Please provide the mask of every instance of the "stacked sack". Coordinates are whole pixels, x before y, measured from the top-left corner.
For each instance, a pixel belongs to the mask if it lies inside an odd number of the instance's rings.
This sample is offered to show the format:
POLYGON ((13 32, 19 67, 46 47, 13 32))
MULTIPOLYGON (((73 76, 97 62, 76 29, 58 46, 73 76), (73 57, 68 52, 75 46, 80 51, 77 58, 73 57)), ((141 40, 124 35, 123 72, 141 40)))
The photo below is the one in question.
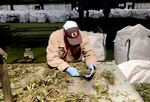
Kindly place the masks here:
POLYGON ((46 16, 44 11, 42 10, 36 10, 34 11, 30 11, 29 14, 29 18, 30 22, 35 22, 42 23, 46 22, 46 16))
POLYGON ((21 23, 25 23, 29 22, 29 11, 15 11, 17 12, 19 16, 18 15, 19 19, 20 24, 21 23))
POLYGON ((132 17, 132 10, 130 9, 111 9, 111 11, 109 15, 109 17, 132 17))
POLYGON ((117 32, 116 39, 115 37, 114 44, 114 54, 115 62, 118 66, 118 67, 130 82, 131 83, 145 83, 143 82, 149 83, 150 81, 150 52, 149 54, 150 48, 150 30, 146 28, 140 24, 138 24, 134 26, 128 26, 124 28, 117 32))
POLYGON ((62 10, 48 10, 50 11, 46 11, 46 15, 50 23, 51 22, 65 22, 69 17, 69 12, 62 10))
POLYGON ((89 14, 89 17, 92 18, 102 18, 104 16, 103 11, 104 10, 88 10, 89 14))
MULTIPOLYGON (((21 6, 17 7, 16 7, 14 11, 8 10, 1 10, 0 13, 0 23, 12 22, 16 22, 17 19, 19 23, 20 22, 36 22, 40 23, 42 22, 46 22, 47 18, 49 21, 50 22, 64 22, 69 18, 79 18, 79 13, 78 11, 74 9, 70 11, 60 10, 30 10, 30 6, 29 8, 25 7, 23 8, 27 8, 27 10, 17 9, 21 6)), ((110 17, 126 17, 142 19, 149 19, 150 17, 150 10, 148 9, 116 9, 111 9, 109 16, 110 17)), ((104 17, 103 10, 101 9, 99 10, 92 10, 84 11, 84 17, 86 17, 88 13, 88 16, 90 18, 100 18, 104 17)))
POLYGON ((114 56, 116 64, 121 64, 119 63, 125 62, 131 60, 150 60, 150 53, 149 55, 150 47, 150 30, 146 28, 140 24, 138 24, 134 26, 128 26, 118 31, 114 41, 114 56))

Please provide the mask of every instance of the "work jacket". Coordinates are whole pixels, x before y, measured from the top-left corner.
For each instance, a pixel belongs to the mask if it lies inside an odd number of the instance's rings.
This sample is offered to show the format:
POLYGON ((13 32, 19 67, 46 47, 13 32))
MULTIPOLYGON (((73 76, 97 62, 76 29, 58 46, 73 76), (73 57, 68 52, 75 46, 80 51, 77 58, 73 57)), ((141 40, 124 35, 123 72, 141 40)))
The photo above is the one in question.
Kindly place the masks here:
POLYGON ((94 50, 92 48, 90 44, 90 42, 87 35, 81 31, 80 32, 82 40, 81 44, 80 45, 81 49, 81 53, 79 58, 75 60, 71 54, 70 55, 70 51, 67 47, 65 41, 64 34, 65 34, 63 29, 61 29, 56 31, 55 31, 50 35, 47 48, 46 50, 47 54, 47 62, 49 66, 58 68, 58 69, 62 71, 66 68, 70 66, 68 63, 69 62, 73 62, 82 60, 84 58, 85 63, 86 65, 91 64, 95 65, 96 67, 97 59, 96 54, 94 50))

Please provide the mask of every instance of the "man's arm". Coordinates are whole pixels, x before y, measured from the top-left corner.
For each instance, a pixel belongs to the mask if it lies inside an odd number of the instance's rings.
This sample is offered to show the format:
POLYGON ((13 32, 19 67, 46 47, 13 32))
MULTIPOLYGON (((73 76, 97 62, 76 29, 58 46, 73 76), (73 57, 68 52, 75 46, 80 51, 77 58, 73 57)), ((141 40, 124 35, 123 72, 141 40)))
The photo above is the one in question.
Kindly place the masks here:
POLYGON ((73 67, 72 68, 69 64, 68 66, 68 63, 64 61, 64 60, 59 57, 59 42, 60 44, 59 39, 60 35, 59 37, 55 36, 56 35, 54 32, 52 35, 51 33, 51 37, 50 35, 48 46, 46 50, 47 52, 47 61, 48 65, 52 66, 50 67, 55 67, 62 71, 66 71, 68 73, 72 76, 74 77, 79 76, 80 76, 80 75, 77 69, 73 67))
POLYGON ((89 71, 90 69, 90 74, 86 75, 83 75, 82 77, 88 80, 90 80, 94 77, 96 70, 95 72, 96 68, 97 60, 96 54, 94 50, 91 46, 90 41, 87 35, 83 33, 82 38, 82 42, 83 40, 82 45, 83 50, 84 54, 83 52, 85 58, 85 62, 88 69, 89 71))
POLYGON ((82 35, 82 40, 83 38, 82 42, 83 41, 82 45, 81 45, 83 49, 85 60, 86 65, 88 66, 89 64, 93 64, 95 67, 97 63, 97 57, 95 51, 91 46, 90 41, 88 37, 84 32, 82 35))
POLYGON ((49 39, 47 49, 46 50, 47 54, 46 58, 47 56, 47 61, 48 65, 52 66, 50 67, 55 67, 62 71, 66 68, 69 67, 69 64, 59 57, 59 53, 58 55, 59 49, 59 40, 55 33, 56 32, 52 33, 49 39))

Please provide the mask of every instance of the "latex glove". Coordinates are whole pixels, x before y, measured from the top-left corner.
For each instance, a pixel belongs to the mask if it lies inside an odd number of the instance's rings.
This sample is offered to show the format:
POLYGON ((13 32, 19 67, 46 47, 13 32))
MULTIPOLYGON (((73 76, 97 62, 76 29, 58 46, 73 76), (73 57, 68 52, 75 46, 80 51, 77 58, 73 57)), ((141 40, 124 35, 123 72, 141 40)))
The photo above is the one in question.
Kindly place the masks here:
POLYGON ((74 77, 75 76, 80 76, 79 72, 76 68, 72 67, 68 67, 66 70, 70 75, 74 77))
POLYGON ((91 70, 91 72, 95 70, 95 66, 92 64, 90 64, 86 67, 89 67, 87 68, 91 70))
POLYGON ((90 71, 90 74, 88 75, 83 75, 82 77, 86 79, 87 80, 91 80, 95 74, 95 66, 92 64, 90 64, 87 66, 90 71))

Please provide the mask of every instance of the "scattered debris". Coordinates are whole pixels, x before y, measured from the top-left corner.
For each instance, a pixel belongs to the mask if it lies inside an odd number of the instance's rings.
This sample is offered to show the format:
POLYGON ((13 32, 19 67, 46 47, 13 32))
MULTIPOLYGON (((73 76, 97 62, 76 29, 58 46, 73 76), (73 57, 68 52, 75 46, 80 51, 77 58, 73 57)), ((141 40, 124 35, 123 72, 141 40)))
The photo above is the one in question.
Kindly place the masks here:
MULTIPOLYGON (((72 93, 68 92, 68 87, 74 78, 69 76, 67 73, 54 69, 49 69, 49 68, 46 63, 37 63, 35 64, 8 64, 8 70, 10 77, 12 92, 14 101, 19 102, 112 102, 112 100, 110 96, 109 89, 108 85, 113 85, 109 83, 108 84, 106 75, 111 75, 107 78, 112 78, 113 80, 115 79, 112 72, 107 71, 103 71, 100 73, 96 73, 92 80, 90 82, 85 80, 80 80, 80 78, 76 78, 82 83, 83 86, 91 87, 87 85, 92 85, 91 88, 96 91, 95 92, 94 94, 84 93, 82 88, 81 92, 76 93, 72 93)), ((86 69, 86 68, 83 63, 79 62, 77 63, 72 63, 72 66, 74 66, 78 68, 82 67, 86 69)), ((3 98, 1 90, 0 93, 0 100, 4 99, 3 98)), ((148 101, 148 96, 147 99, 148 101)))
POLYGON ((35 59, 32 51, 31 48, 25 48, 25 50, 23 56, 19 57, 21 58, 16 59, 16 61, 14 62, 21 63, 30 63, 34 61, 34 59, 35 59))
POLYGON ((105 70, 99 74, 101 75, 101 76, 107 79, 108 83, 110 84, 114 84, 115 80, 115 77, 112 72, 105 70))

